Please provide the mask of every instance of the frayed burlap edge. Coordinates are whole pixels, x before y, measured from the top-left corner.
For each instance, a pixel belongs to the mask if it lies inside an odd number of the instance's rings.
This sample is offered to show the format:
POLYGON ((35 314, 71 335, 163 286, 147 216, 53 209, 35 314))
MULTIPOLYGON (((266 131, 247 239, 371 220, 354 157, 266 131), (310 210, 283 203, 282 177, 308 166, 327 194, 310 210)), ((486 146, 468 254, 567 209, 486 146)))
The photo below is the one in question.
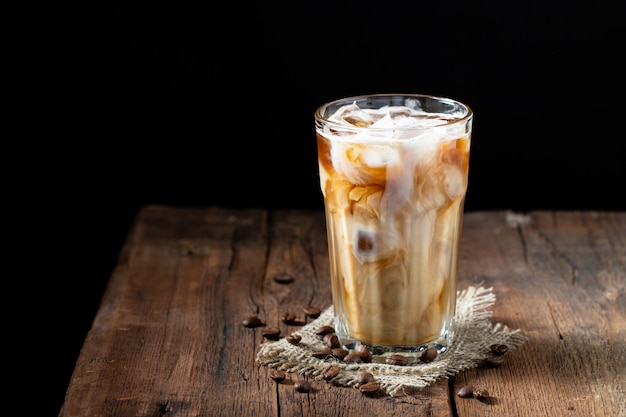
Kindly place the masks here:
POLYGON ((321 326, 333 326, 334 314, 332 306, 323 311, 318 318, 293 333, 302 337, 301 341, 296 345, 291 344, 283 338, 277 341, 262 343, 256 359, 260 364, 287 372, 305 375, 322 381, 322 371, 331 363, 340 366, 340 373, 328 382, 338 386, 353 387, 358 385, 357 379, 359 373, 364 371, 371 372, 382 389, 391 397, 400 394, 408 387, 421 388, 429 385, 441 378, 448 378, 463 370, 476 367, 492 355, 489 348, 494 344, 506 344, 511 351, 527 341, 519 329, 513 330, 499 323, 493 324, 489 321, 493 313, 487 309, 495 303, 493 288, 471 287, 457 293, 456 326, 454 339, 451 348, 432 362, 405 366, 391 365, 383 363, 367 363, 355 364, 345 363, 335 358, 318 359, 312 356, 312 352, 326 348, 321 337, 314 332, 321 326))

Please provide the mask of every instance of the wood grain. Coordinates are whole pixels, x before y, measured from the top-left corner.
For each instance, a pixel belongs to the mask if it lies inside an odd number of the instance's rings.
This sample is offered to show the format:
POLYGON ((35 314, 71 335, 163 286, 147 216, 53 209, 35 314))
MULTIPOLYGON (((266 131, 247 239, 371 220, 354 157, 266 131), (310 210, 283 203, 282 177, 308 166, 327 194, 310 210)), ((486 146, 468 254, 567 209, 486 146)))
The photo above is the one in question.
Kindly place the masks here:
POLYGON ((292 416, 418 415, 435 416, 625 416, 626 322, 626 212, 565 212, 537 211, 522 215, 503 211, 466 213, 462 239, 459 289, 472 285, 492 286, 497 297, 492 320, 523 331, 529 340, 517 350, 508 353, 499 368, 476 368, 397 398, 363 396, 359 391, 312 380, 310 393, 297 393, 292 386, 301 376, 292 374, 279 385, 268 377, 268 370, 255 362, 264 327, 278 327, 283 337, 310 320, 302 311, 308 305, 324 308, 331 304, 324 213, 316 211, 147 206, 140 211, 126 240, 96 316, 79 357, 59 416, 292 416), (457 397, 454 393, 465 384, 489 390, 490 398, 485 401, 457 397), (267 326, 258 328, 243 327, 242 319, 256 314, 267 326), (287 311, 296 315, 297 324, 287 325, 279 317, 287 311), (287 276, 294 280, 285 284, 274 278, 287 276))

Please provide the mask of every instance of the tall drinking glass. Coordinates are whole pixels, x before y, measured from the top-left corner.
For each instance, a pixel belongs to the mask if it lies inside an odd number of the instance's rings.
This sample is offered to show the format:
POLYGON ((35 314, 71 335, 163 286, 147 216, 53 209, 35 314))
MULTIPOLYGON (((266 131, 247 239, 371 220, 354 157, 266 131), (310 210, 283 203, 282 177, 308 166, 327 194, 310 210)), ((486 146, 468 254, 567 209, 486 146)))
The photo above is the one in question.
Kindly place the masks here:
POLYGON ((458 257, 468 176, 473 113, 467 105, 449 98, 415 94, 377 94, 345 98, 324 104, 314 114, 318 152, 320 186, 324 198, 336 333, 343 345, 349 348, 365 345, 374 353, 397 352, 419 352, 434 346, 440 355, 448 349, 454 334, 458 257))

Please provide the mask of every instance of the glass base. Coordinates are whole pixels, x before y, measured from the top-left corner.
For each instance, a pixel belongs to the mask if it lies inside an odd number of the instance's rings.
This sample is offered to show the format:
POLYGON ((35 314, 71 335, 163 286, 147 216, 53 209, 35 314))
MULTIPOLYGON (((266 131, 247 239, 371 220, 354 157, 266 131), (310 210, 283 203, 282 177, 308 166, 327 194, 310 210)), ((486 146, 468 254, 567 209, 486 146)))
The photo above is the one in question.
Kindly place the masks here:
POLYGON ((391 355, 398 354, 402 355, 407 361, 406 365, 413 365, 426 363, 422 359, 422 354, 429 348, 434 347, 437 351, 437 357, 446 353, 449 349, 449 341, 445 340, 439 340, 415 346, 392 346, 370 345, 353 339, 349 337, 339 337, 343 347, 348 350, 356 350, 361 346, 367 348, 372 355, 372 363, 386 363, 386 358, 391 355))

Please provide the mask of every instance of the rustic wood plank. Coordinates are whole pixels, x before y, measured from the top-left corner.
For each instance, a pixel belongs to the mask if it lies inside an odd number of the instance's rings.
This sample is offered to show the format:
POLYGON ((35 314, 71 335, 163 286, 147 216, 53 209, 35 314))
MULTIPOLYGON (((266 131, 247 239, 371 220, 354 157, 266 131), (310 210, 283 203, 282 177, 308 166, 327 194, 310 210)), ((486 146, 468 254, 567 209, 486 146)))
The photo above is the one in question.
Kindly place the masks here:
POLYGON ((353 388, 340 388, 311 379, 312 392, 299 394, 292 388, 298 374, 277 385, 255 361, 264 327, 279 327, 284 336, 310 320, 302 313, 305 306, 329 307, 331 301, 324 213, 319 211, 168 207, 151 206, 142 208, 128 236, 78 360, 60 416, 167 415, 171 416, 228 415, 401 415, 464 416, 477 415, 554 416, 623 415, 626 320, 626 213, 574 212, 532 212, 526 217, 504 211, 467 213, 462 241, 459 288, 474 285, 493 286, 497 299, 492 320, 522 330, 530 339, 520 349, 507 355, 504 365, 495 369, 473 369, 398 398, 366 398, 353 388), (466 383, 488 389, 493 396, 487 401, 457 398, 453 392, 466 383), (267 326, 253 329, 242 326, 243 317, 257 314, 267 326), (298 323, 290 326, 279 319, 284 312, 296 313, 298 323), (274 278, 290 276, 294 281, 283 284, 274 278))
POLYGON ((530 339, 498 369, 476 369, 460 373, 455 379, 455 390, 466 384, 487 389, 493 396, 492 401, 485 403, 456 399, 459 416, 470 415, 499 416, 503 415, 528 416, 618 416, 626 415, 624 403, 626 356, 624 324, 626 320, 626 268, 624 263, 626 226, 624 213, 533 212, 528 215, 529 224, 514 227, 508 226, 506 213, 476 213, 467 217, 463 242, 474 244, 464 246, 463 269, 472 279, 494 287, 498 302, 494 308, 493 320, 521 329, 530 339))
POLYGON ((270 414, 270 393, 266 390, 259 392, 251 382, 255 380, 256 368, 254 351, 241 348, 242 344, 254 346, 260 341, 240 325, 241 311, 257 311, 259 302, 250 298, 246 289, 262 279, 267 240, 263 238, 266 212, 258 211, 233 212, 217 210, 180 209, 175 211, 164 207, 151 207, 141 212, 103 299, 103 303, 77 363, 76 377, 70 385, 61 415, 81 416, 98 415, 160 415, 171 411, 181 415, 196 415, 203 410, 216 410, 227 414, 233 409, 270 414), (245 394, 251 389, 255 391, 254 396, 245 394), (226 391, 239 395, 223 395, 226 391), (236 262, 243 257, 248 262, 236 262))

